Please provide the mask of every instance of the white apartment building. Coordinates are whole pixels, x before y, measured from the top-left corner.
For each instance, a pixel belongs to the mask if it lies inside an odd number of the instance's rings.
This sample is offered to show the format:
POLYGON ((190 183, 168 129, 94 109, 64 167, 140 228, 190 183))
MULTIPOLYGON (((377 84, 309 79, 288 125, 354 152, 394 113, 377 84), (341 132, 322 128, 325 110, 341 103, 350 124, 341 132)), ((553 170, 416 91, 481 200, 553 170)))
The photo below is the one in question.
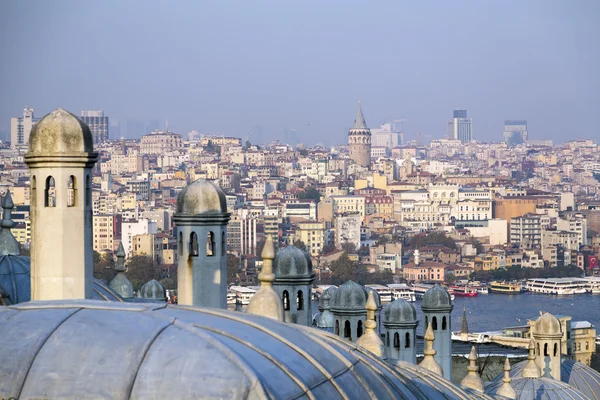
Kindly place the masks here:
POLYGON ((157 234, 157 226, 156 222, 148 219, 140 219, 136 221, 132 221, 122 222, 122 228, 121 230, 123 247, 128 258, 132 255, 132 242, 133 236, 137 235, 146 234, 157 234))

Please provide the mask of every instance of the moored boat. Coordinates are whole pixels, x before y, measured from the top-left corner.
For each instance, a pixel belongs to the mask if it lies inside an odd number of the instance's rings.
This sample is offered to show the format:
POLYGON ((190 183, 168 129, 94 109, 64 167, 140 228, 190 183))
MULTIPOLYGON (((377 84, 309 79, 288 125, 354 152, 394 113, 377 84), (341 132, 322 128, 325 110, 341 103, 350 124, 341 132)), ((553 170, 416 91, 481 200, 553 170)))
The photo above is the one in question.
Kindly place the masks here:
POLYGON ((519 294, 523 292, 523 288, 520 282, 516 282, 495 281, 490 283, 489 288, 490 293, 510 294, 519 294))
POLYGON ((464 297, 473 297, 477 296, 477 289, 473 287, 467 286, 453 286, 449 288, 452 289, 455 296, 464 297))
POLYGON ((535 293, 566 295, 581 294, 586 293, 587 280, 583 278, 549 278, 547 279, 531 279, 527 280, 525 288, 528 291, 535 293))
POLYGON ((393 300, 400 298, 406 301, 411 302, 415 302, 416 298, 414 290, 406 284, 388 284, 387 286, 391 289, 392 293, 393 300))

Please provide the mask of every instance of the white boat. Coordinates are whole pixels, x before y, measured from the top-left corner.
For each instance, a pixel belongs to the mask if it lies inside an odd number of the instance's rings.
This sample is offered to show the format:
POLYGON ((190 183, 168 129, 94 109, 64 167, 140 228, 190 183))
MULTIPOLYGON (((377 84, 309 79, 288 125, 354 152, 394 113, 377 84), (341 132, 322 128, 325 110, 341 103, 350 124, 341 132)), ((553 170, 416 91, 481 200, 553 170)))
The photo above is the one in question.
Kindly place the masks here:
POLYGON ((227 304, 230 305, 236 304, 236 293, 232 292, 233 291, 228 291, 227 294, 227 304))
POLYGON ((387 286, 391 289, 393 300, 399 299, 400 298, 406 301, 411 302, 416 302, 415 292, 408 285, 404 284, 388 284, 387 286))
MULTIPOLYGON (((427 284, 415 283, 410 287, 414 292, 416 299, 422 299, 423 296, 427 290, 428 290, 435 285, 427 284)), ((451 301, 454 301, 455 299, 454 291, 451 289, 447 289, 450 295, 451 301)))
POLYGON ((583 278, 555 278, 541 279, 528 279, 525 286, 525 290, 535 293, 566 295, 581 294, 586 293, 587 280, 583 278))
POLYGON ((477 293, 480 294, 488 294, 489 292, 488 287, 483 285, 480 285, 476 286, 471 286, 475 288, 476 288, 477 293))
POLYGON ((600 277, 586 277, 588 278, 584 278, 587 282, 586 287, 586 291, 589 293, 596 294, 600 294, 600 277))
POLYGON ((451 332, 451 341, 458 341, 476 343, 491 343, 491 336, 490 332, 474 333, 469 333, 465 341, 462 336, 460 331, 451 332))
POLYGON ((390 288, 389 287, 377 284, 369 284, 365 285, 365 286, 370 288, 376 291, 379 295, 379 296, 381 303, 388 303, 392 301, 392 292, 390 288))
POLYGON ((233 286, 229 289, 231 290, 235 293, 236 297, 236 304, 244 305, 248 305, 249 304, 251 299, 256 292, 257 291, 248 287, 238 286, 233 286))

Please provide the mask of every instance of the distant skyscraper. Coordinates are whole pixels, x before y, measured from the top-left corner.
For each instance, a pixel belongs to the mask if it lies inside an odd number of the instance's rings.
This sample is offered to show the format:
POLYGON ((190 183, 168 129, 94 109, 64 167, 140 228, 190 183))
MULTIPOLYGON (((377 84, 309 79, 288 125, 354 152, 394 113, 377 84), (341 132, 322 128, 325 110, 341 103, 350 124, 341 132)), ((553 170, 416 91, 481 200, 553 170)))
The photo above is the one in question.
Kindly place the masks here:
POLYGON ((300 142, 298 132, 294 129, 286 129, 284 132, 284 142, 289 145, 293 146, 297 145, 300 142))
POLYGON ((391 123, 381 124, 380 128, 371 129, 372 139, 372 145, 378 147, 383 147, 392 148, 402 144, 400 140, 400 133, 393 130, 395 126, 391 123))
POLYGON ((348 138, 350 157, 355 163, 364 167, 369 167, 371 160, 371 132, 367 126, 359 103, 356 117, 353 125, 348 134, 348 138))
POLYGON ((513 146, 527 142, 528 137, 527 124, 527 120, 506 120, 504 130, 504 139, 505 143, 509 146, 513 146))
POLYGON ((25 145, 29 143, 29 139, 30 133, 33 127, 39 120, 39 118, 34 118, 34 109, 26 107, 23 113, 23 117, 11 118, 11 145, 14 146, 21 145, 25 145))
POLYGON ((472 141, 472 119, 467 117, 467 110, 454 110, 453 115, 453 119, 448 121, 448 138, 459 140, 464 143, 472 141))
POLYGON ((90 110, 86 111, 81 111, 81 118, 89 127, 93 137, 94 144, 98 144, 103 142, 109 139, 109 118, 105 116, 103 110, 90 110))

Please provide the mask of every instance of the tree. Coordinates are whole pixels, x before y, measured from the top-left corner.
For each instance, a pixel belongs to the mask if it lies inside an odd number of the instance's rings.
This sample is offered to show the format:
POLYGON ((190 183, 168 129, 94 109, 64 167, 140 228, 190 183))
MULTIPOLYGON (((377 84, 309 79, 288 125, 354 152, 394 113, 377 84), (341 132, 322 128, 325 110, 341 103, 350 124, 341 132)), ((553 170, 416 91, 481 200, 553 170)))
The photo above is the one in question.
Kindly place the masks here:
POLYGON ((336 248, 334 244, 332 243, 328 243, 323 247, 322 254, 327 254, 332 252, 336 250, 336 248))
POLYGON ((349 280, 352 280, 356 282, 361 282, 366 272, 363 267, 361 267, 357 261, 353 261, 349 258, 348 254, 344 252, 339 258, 331 263, 330 267, 333 284, 339 285, 349 280))
POLYGON ((299 193, 298 197, 301 199, 311 199, 315 201, 315 203, 319 203, 321 196, 320 192, 313 186, 308 186, 303 192, 299 193))
POLYGON ((231 284, 239 284, 239 277, 238 275, 240 263, 240 258, 232 254, 228 253, 227 256, 227 281, 228 285, 231 284))
POLYGON ((455 241, 451 238, 446 236, 445 232, 427 232, 429 233, 420 234, 413 237, 410 242, 410 247, 414 249, 429 245, 442 245, 454 250, 456 249, 456 245, 455 241))
POLYGON ((93 251, 93 274, 94 278, 102 280, 106 283, 108 283, 113 279, 116 274, 114 267, 115 263, 113 257, 110 255, 103 255, 96 251, 93 251))
POLYGON ((306 246, 304 242, 300 240, 296 240, 293 242, 293 246, 297 248, 302 250, 302 251, 306 252, 307 250, 306 246))
POLYGON ((161 268, 152 257, 144 255, 135 255, 128 260, 127 265, 127 275, 133 286, 134 290, 138 290, 146 283, 154 279, 158 281, 158 280, 162 279, 161 268))
POLYGON ((454 283, 456 281, 456 277, 454 273, 453 272, 449 272, 446 276, 446 282, 449 283, 454 283))
POLYGON ((246 140, 245 145, 245 149, 247 150, 251 148, 251 146, 252 146, 250 141, 248 140, 246 140))
POLYGON ((355 244, 347 241, 341 245, 341 250, 348 254, 358 254, 355 244))

